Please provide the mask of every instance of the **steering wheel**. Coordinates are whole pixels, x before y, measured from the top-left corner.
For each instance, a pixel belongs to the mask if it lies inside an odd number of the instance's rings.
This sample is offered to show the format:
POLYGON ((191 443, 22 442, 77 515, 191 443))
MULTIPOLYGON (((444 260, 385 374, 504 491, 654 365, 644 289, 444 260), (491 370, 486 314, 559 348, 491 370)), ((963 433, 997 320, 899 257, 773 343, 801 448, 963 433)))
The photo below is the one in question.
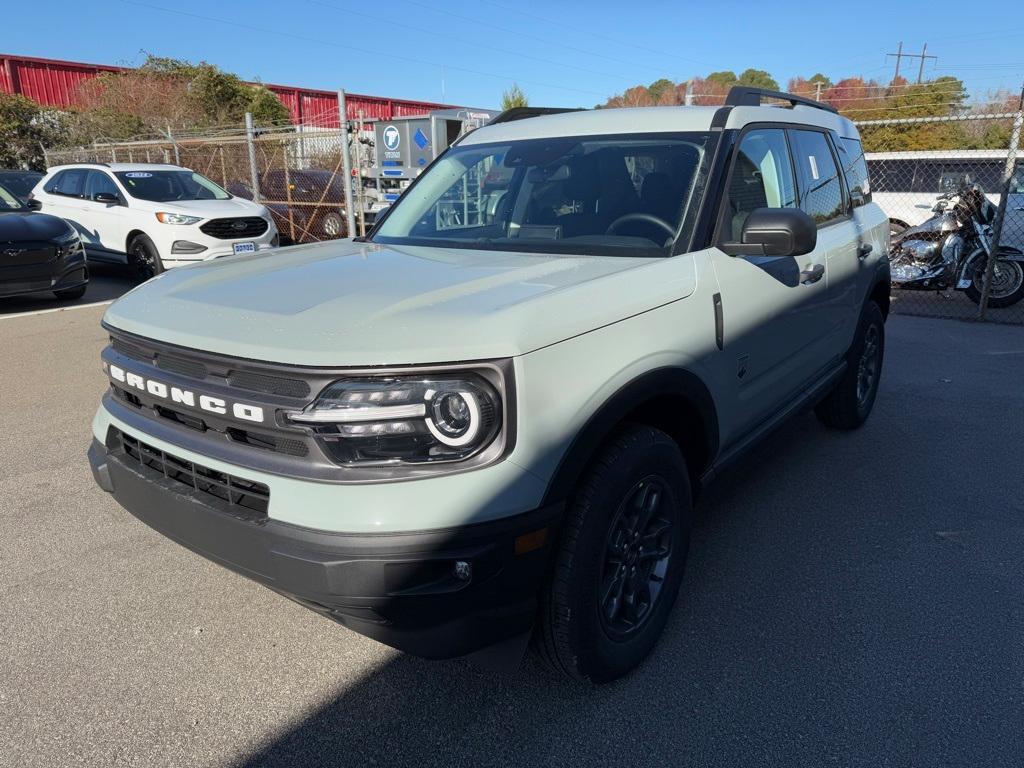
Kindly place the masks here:
POLYGON ((647 223, 664 229, 670 236, 674 237, 676 233, 675 229, 672 225, 660 218, 649 213, 641 212, 635 212, 621 216, 610 224, 605 233, 606 235, 610 235, 622 225, 634 221, 647 223))

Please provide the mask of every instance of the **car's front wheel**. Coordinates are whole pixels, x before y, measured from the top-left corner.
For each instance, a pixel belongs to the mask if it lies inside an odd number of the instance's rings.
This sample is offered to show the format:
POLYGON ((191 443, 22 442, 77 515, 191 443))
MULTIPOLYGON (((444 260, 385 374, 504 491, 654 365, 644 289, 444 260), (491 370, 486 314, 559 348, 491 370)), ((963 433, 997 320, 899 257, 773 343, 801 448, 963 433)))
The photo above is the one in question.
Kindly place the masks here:
POLYGON ((562 676, 599 683, 619 678, 638 665, 650 652, 662 632, 679 589, 686 563, 693 504, 685 462, 677 444, 666 433, 644 425, 628 425, 610 440, 584 476, 568 506, 561 544, 551 578, 544 590, 534 641, 534 651, 543 665, 562 676))
POLYGON ((140 280, 145 281, 165 271, 163 264, 156 246, 147 235, 136 235, 129 244, 128 253, 129 263, 140 280))

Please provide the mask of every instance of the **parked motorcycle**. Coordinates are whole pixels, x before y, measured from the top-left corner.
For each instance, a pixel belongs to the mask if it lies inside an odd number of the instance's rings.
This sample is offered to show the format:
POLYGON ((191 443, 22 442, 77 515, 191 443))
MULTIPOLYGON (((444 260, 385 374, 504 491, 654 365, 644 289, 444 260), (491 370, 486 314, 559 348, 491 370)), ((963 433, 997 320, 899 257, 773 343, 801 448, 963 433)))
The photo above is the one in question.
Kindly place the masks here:
MULTIPOLYGON (((978 184, 965 177, 958 189, 938 196, 931 218, 892 237, 890 257, 893 286, 905 290, 945 291, 951 288, 964 291, 973 302, 980 303, 985 272, 992 253, 992 227, 997 211, 978 184)), ((991 279, 989 306, 994 308, 1009 307, 1024 298, 1024 251, 1005 246, 998 249, 991 279)))

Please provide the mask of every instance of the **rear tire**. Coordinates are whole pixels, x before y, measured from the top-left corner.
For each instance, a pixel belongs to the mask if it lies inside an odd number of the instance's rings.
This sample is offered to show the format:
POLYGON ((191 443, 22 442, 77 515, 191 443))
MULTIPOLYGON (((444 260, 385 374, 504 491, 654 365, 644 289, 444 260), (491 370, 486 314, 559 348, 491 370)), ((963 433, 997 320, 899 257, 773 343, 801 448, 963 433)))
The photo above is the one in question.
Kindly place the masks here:
POLYGON ((128 246, 128 255, 129 263, 135 272, 136 276, 143 282, 165 271, 163 263, 156 247, 149 237, 145 235, 136 235, 128 246))
POLYGON ((345 224, 342 216, 338 213, 333 211, 326 214, 321 221, 321 230, 325 238, 334 239, 344 237, 345 224))
POLYGON ((876 397, 884 358, 885 320, 881 308, 873 301, 869 301, 862 312, 854 341, 847 353, 847 368, 843 376, 831 392, 815 407, 815 412, 821 422, 833 429, 851 430, 860 427, 870 414, 876 397))
POLYGON ((578 681, 607 682, 626 674, 644 660, 660 637, 678 592, 686 562, 692 516, 692 500, 685 462, 677 444, 667 434, 648 426, 628 425, 612 438, 586 472, 567 507, 564 531, 551 578, 542 591, 540 614, 534 637, 534 652, 541 664, 556 674, 578 681))

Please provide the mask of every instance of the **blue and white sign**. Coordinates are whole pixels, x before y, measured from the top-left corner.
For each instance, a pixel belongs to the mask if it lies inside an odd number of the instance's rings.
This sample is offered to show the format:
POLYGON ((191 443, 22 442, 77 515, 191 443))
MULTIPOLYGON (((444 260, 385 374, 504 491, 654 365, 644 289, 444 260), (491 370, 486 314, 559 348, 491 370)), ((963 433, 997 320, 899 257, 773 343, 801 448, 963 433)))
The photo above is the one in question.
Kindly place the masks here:
POLYGON ((386 149, 390 151, 395 151, 399 149, 401 138, 399 130, 395 125, 388 125, 383 132, 383 141, 386 149))

